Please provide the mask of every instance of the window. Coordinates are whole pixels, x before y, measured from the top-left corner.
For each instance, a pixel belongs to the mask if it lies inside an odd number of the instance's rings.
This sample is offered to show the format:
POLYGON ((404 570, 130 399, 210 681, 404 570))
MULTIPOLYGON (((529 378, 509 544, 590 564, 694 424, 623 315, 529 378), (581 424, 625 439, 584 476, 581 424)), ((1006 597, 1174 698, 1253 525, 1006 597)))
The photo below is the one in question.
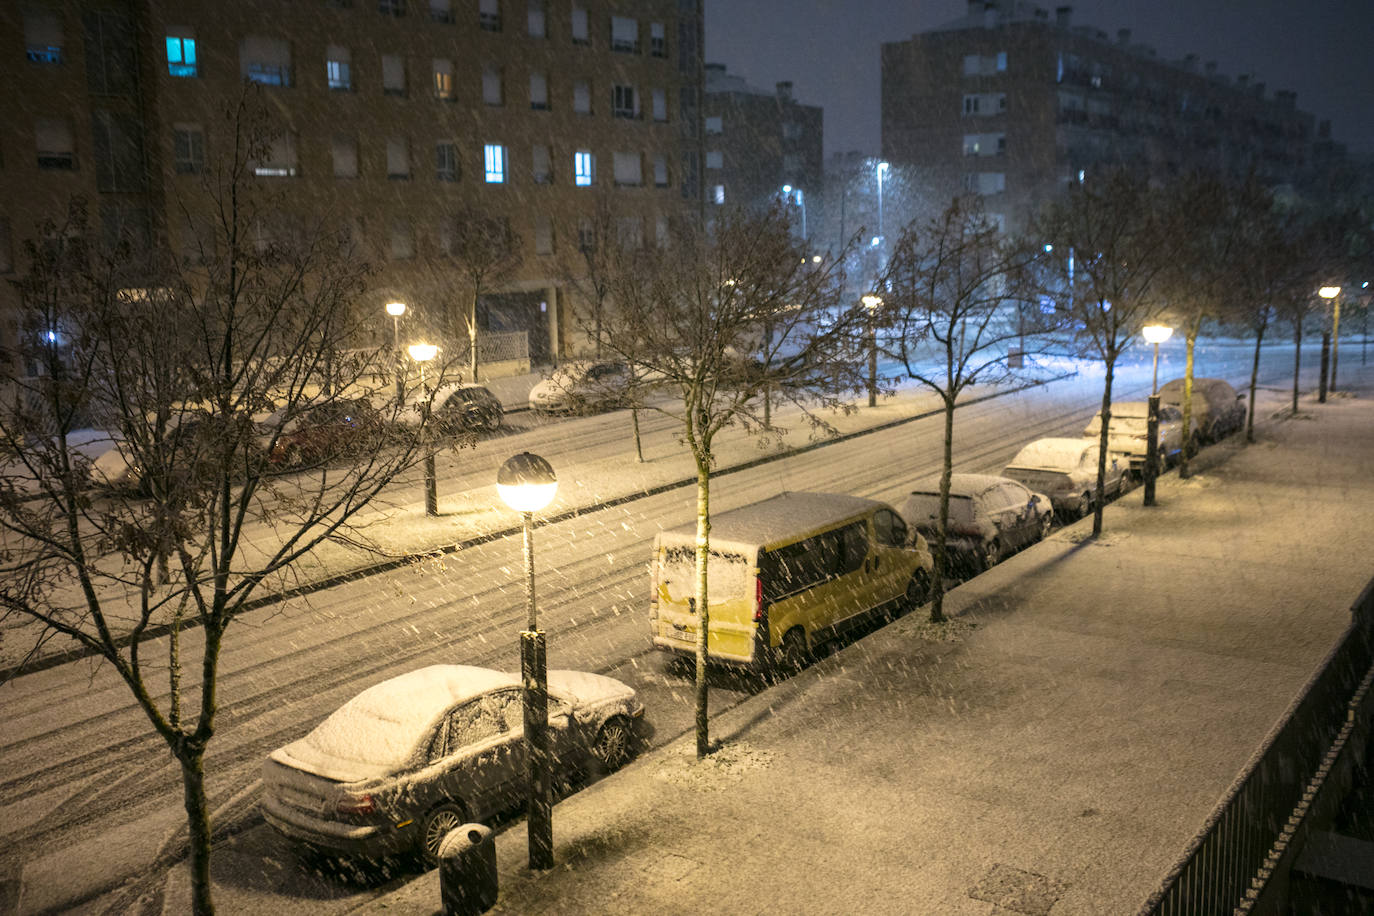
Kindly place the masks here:
POLYGON ((725 203, 725 189, 723 185, 714 185, 713 190, 712 197, 715 204, 722 205, 725 203))
POLYGON ((628 53, 638 53, 639 48, 638 29, 638 21, 634 18, 612 15, 611 20, 611 48, 613 52, 628 53))
POLYGON ((358 173, 357 141, 355 135, 337 134, 332 137, 331 144, 331 150, 333 162, 333 173, 336 178, 356 178, 358 173))
POLYGON ((529 93, 531 109, 540 110, 545 110, 549 109, 547 79, 543 72, 531 72, 529 79, 529 93))
POLYGON ((999 72, 1003 72, 1007 70, 1008 62, 1007 52, 997 52, 995 60, 995 69, 999 72))
POLYGON ((414 257, 415 247, 413 230, 410 221, 399 218, 392 221, 390 229, 390 257, 394 260, 406 260, 414 257))
POLYGON ((596 234, 593 222, 590 218, 584 217, 580 217, 578 227, 578 246, 580 251, 595 251, 597 247, 596 240, 596 234))
POLYGON ((669 180, 666 157, 661 155, 655 156, 653 165, 655 186, 661 188, 669 186, 669 180))
POLYGON ((614 181, 617 186, 632 187, 641 186, 643 182, 642 175, 642 156, 636 152, 615 152, 613 158, 614 181))
POLYGON ((443 59, 433 59, 432 64, 432 75, 434 95, 437 99, 451 101, 456 99, 454 84, 453 65, 451 60, 443 59))
POLYGON ((505 183, 505 166, 506 154, 504 145, 494 144, 486 144, 484 148, 485 178, 486 183, 505 183))
POLYGON ((548 184, 552 182, 552 172, 550 151, 547 145, 537 144, 532 147, 532 173, 533 181, 537 184, 548 184))
POLYGON ((64 119, 48 118, 40 118, 35 121, 35 138, 38 167, 43 169, 62 170, 76 170, 77 164, 74 149, 73 133, 69 122, 64 119))
POLYGON ((618 218, 616 226, 618 244, 621 249, 631 251, 638 250, 643 247, 643 230, 641 217, 636 216, 618 218))
POLYGON ((94 110, 91 115, 92 141, 92 158, 95 168, 97 189, 103 192, 120 192, 141 191, 146 189, 146 176, 142 142, 143 126, 136 116, 105 110, 94 110))
POLYGON ((488 31, 500 31, 502 26, 500 7, 500 0, 479 0, 479 24, 482 29, 488 31))
POLYGON ((64 37, 61 20, 57 14, 49 10, 25 10, 24 21, 26 56, 30 62, 45 64, 57 64, 62 62, 64 37))
POLYGON ((456 182, 459 177, 459 164, 456 145, 452 142, 443 141, 436 143, 436 179, 445 182, 456 182))
POLYGON ((273 140, 264 157, 254 164, 254 174, 261 177, 294 177, 298 175, 298 166, 296 136, 294 132, 285 131, 273 140))
POLYGON ((1005 191, 1005 173, 995 172, 965 173, 963 184, 966 191, 986 195, 1000 193, 1005 191))
POLYGON ((541 213, 535 216, 534 241, 534 247, 536 255, 551 255, 553 251, 553 229, 551 219, 546 215, 541 213))
POLYGON ((450 23, 454 22, 454 18, 451 0, 429 0, 429 12, 431 21, 442 23, 450 23))
POLYGON ((589 82, 585 80, 576 80, 573 84, 573 108, 576 113, 585 114, 591 114, 591 95, 589 82))
POLYGON ((484 69, 482 79, 483 101, 490 106, 499 106, 503 104, 502 71, 497 65, 487 65, 484 69))
POLYGON ((292 85, 291 72, 291 52, 289 42, 283 39, 260 36, 247 36, 240 44, 241 74, 246 79, 265 85, 288 87, 292 85))
POLYGON ((383 54, 382 59, 383 90, 385 94, 404 96, 406 92, 406 76, 404 62, 402 56, 383 54))
POLYGON ((204 171, 205 163, 205 146, 203 128, 198 124, 179 123, 173 125, 174 169, 177 174, 197 174, 204 171))
POLYGON ((351 56, 348 49, 340 46, 329 45, 326 54, 327 83, 329 89, 339 91, 348 91, 352 89, 351 76, 351 56))
POLYGON ((138 45, 135 29, 128 15, 115 11, 89 8, 83 17, 87 83, 89 91, 94 94, 121 95, 131 93, 136 87, 136 64, 133 51, 138 45))
POLYGON ((406 4, 405 0, 378 0, 378 6, 379 12, 383 15, 395 17, 399 18, 404 17, 406 10, 406 4))
POLYGON ((1005 112, 1007 103, 1006 93, 985 93, 983 94, 967 94, 963 96, 963 116, 989 116, 1005 112))
POLYGON ((886 509, 882 509, 874 514, 875 537, 879 544, 892 547, 905 547, 908 536, 908 530, 904 521, 895 513, 886 509))
POLYGON ((991 56, 974 54, 963 56, 962 74, 966 76, 989 75, 1006 71, 1008 61, 1007 52, 998 52, 991 56))
POLYGON ((965 134, 963 140, 963 152, 965 156, 997 156, 1005 154, 1006 138, 1004 133, 986 133, 984 134, 965 134))
POLYGON ((389 137, 386 142, 387 178, 394 180, 408 180, 410 176, 410 160, 407 137, 389 137))
POLYGON ((547 0, 528 0, 527 25, 528 36, 536 38, 547 38, 547 0))
POLYGON ((653 89, 651 92, 652 104, 652 111, 653 119, 658 122, 666 122, 668 118, 666 106, 666 92, 662 89, 653 89))
POLYGON ((613 96, 612 111, 613 117, 622 118, 637 118, 639 114, 638 99, 634 87, 626 85, 614 85, 613 90, 613 96))
POLYGON ((594 179, 594 155, 588 151, 576 151, 574 155, 574 177, 576 186, 592 186, 594 179))
POLYGON ((723 152, 716 150, 707 150, 705 157, 705 167, 708 169, 721 169, 724 167, 723 162, 723 152))
POLYGON ((785 122, 781 125, 781 135, 784 140, 795 141, 802 139, 802 126, 798 123, 789 121, 785 122))
POLYGON ((705 119, 705 132, 708 134, 723 134, 723 122, 721 116, 707 116, 705 119))
POLYGON ((574 44, 589 44, 588 11, 580 5, 574 5, 571 11, 571 36, 574 44))
POLYGON ((801 170, 801 160, 799 155, 795 153, 783 153, 782 162, 783 171, 786 176, 796 176, 801 170))
POLYGON ((168 72, 171 77, 185 78, 198 76, 198 61, 194 33, 189 29, 179 28, 170 30, 165 39, 168 72))
POLYGON ((656 215, 655 224, 655 239, 657 247, 662 248, 666 248, 671 243, 669 222, 666 215, 660 213, 656 215))
POLYGON ((660 22, 650 22, 650 50, 651 56, 661 58, 667 57, 665 30, 664 24, 660 22))

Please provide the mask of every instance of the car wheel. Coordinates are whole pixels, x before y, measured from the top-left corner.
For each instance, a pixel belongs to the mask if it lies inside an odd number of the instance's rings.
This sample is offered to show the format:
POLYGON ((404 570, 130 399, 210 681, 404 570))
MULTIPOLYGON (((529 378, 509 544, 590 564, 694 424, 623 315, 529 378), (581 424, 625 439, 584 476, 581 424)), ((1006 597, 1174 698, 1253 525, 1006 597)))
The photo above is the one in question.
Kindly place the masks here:
POLYGON ((1039 536, 1038 540, 1044 540, 1050 535, 1053 523, 1053 514, 1048 512, 1042 516, 1040 521, 1039 536))
POLYGON ((914 610, 922 605, 927 601, 930 591, 930 578, 928 572, 923 569, 918 569, 913 574, 907 584, 903 600, 903 610, 908 612, 914 610))
POLYGON ((1093 502, 1092 497, 1089 493, 1085 492, 1080 497, 1078 504, 1075 508, 1076 517, 1083 518, 1092 513, 1093 509, 1093 502))
POLYGON ((1002 559, 1002 548, 999 539, 994 538, 985 545, 983 553, 984 569, 989 569, 996 565, 1002 559))
POLYGON ((423 820, 420 838, 420 852, 426 863, 431 866, 437 865, 439 849, 448 833, 468 822, 467 815, 462 805, 455 803, 446 803, 438 806, 429 812, 423 820))
POLYGON ((804 631, 801 627, 796 627, 786 632, 779 650, 775 673, 780 676, 791 676, 797 674, 809 664, 810 658, 810 652, 804 631))
POLYGON ((614 716, 601 726, 592 749, 597 761, 605 772, 612 772, 624 766, 633 756, 633 731, 630 721, 622 716, 614 716))

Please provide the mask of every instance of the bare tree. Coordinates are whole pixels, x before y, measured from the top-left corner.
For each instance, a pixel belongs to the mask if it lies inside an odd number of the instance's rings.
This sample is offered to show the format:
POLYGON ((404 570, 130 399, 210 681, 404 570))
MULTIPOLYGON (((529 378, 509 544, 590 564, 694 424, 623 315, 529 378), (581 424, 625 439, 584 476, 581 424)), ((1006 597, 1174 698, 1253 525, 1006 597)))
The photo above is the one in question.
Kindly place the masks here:
POLYGON ((882 322, 891 330, 891 347, 908 376, 940 397, 944 415, 939 521, 935 541, 930 620, 943 621, 944 578, 949 572, 947 536, 955 411, 958 398, 972 385, 1005 382, 1012 378, 1007 355, 1025 339, 1018 317, 1028 289, 1028 271, 1033 260, 1026 245, 1002 235, 985 214, 979 198, 955 199, 940 216, 924 225, 910 224, 903 229, 879 288, 883 289, 882 322))
POLYGON ((0 440, 9 463, 0 490, 0 617, 33 633, 35 653, 50 639, 64 637, 113 667, 181 767, 195 913, 212 913, 210 874, 211 830, 203 760, 216 729, 218 661, 229 627, 255 595, 290 583, 296 563, 327 540, 369 544, 353 521, 399 471, 413 464, 426 445, 424 430, 388 436, 379 429, 355 461, 306 473, 279 474, 270 459, 285 430, 345 394, 388 389, 390 351, 356 351, 353 342, 370 336, 351 304, 368 269, 322 226, 283 228, 274 219, 285 206, 251 170, 275 134, 250 91, 229 109, 226 159, 214 163, 199 192, 180 201, 187 210, 206 214, 212 228, 192 257, 94 246, 80 206, 67 226, 54 226, 26 247, 28 264, 20 285, 27 332, 0 380, 12 397, 0 412, 0 440), (84 426, 105 429, 133 474, 135 491, 100 487, 103 478, 74 432, 84 426), (190 627, 199 630, 199 640, 182 639, 190 627))
POLYGON ((1101 534, 1113 382, 1116 362, 1145 326, 1155 320, 1164 307, 1154 284, 1169 255, 1160 214, 1162 203, 1159 193, 1149 188, 1142 179, 1127 172, 1119 171, 1070 186, 1062 197, 1050 203, 1037 217, 1035 235, 1053 245, 1046 274, 1050 279, 1046 294, 1053 297, 1069 324, 1069 332, 1079 352, 1102 360, 1105 368, 1092 536, 1101 534))
POLYGON ((456 216, 453 237, 453 252, 461 271, 467 279, 471 295, 462 323, 469 343, 469 370, 471 382, 478 383, 478 304, 484 292, 510 279, 519 268, 523 260, 522 240, 505 218, 474 210, 464 210, 456 216))
POLYGON ((841 301, 842 280, 833 261, 804 259, 784 214, 776 209, 760 215, 739 211, 723 214, 709 233, 683 225, 671 247, 619 252, 612 287, 614 307, 603 322, 604 349, 653 373, 666 397, 652 401, 651 408, 677 420, 695 462, 697 478, 696 607, 696 748, 698 757, 711 752, 708 724, 707 641, 710 623, 707 582, 710 545, 710 484, 717 434, 732 425, 756 432, 762 428, 757 402, 766 388, 798 405, 817 429, 829 428, 816 409, 841 407, 840 394, 858 388, 847 335, 857 317, 841 301), (760 329, 771 320, 774 339, 765 345, 760 329))

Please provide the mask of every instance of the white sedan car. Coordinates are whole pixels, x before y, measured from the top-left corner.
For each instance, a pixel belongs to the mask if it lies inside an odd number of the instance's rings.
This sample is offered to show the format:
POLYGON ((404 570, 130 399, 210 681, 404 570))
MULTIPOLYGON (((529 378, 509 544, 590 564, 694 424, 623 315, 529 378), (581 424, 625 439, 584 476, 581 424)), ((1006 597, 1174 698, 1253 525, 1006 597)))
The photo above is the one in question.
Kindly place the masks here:
MULTIPOLYGON (((519 675, 472 666, 434 665, 375 684, 343 705, 305 736, 273 752, 264 765, 262 810, 265 820, 281 834, 314 850, 371 857, 416 850, 433 864, 443 837, 453 828, 507 810, 525 797, 527 782, 526 748, 523 738, 523 694, 519 675)), ((611 770, 628 761, 639 744, 634 723, 645 711, 632 688, 612 678, 590 673, 556 670, 548 672, 549 745, 556 773, 581 770, 590 764, 611 770)))
MULTIPOLYGON (((1112 404, 1108 435, 1108 451, 1128 457, 1131 470, 1138 473, 1143 471, 1147 455, 1147 428, 1148 402, 1122 402, 1112 404)), ((1180 409, 1170 404, 1161 404, 1159 411, 1158 444, 1161 465, 1168 468, 1178 460, 1182 449, 1182 415, 1180 409)), ((1101 430, 1101 412, 1099 411, 1084 429, 1083 437, 1098 442, 1101 430)))
MULTIPOLYGON (((1002 472, 1002 476, 1018 481, 1030 489, 1049 495, 1057 515, 1063 518, 1078 518, 1093 512, 1098 470, 1098 444, 1090 439, 1056 438, 1042 438, 1023 447, 1002 472)), ((1113 498, 1121 495, 1127 460, 1109 452, 1104 477, 1104 496, 1113 498)))

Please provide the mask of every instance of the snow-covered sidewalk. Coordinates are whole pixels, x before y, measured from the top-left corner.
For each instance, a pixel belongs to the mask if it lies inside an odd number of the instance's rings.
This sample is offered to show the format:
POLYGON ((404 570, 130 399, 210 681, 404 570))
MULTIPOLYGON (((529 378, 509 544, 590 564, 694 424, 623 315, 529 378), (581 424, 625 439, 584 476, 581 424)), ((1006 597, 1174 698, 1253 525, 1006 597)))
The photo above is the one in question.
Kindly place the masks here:
MULTIPOLYGON (((712 720, 721 751, 698 763, 688 734, 556 805, 553 818, 557 867, 546 873, 529 873, 521 826, 497 837, 501 913, 987 913, 999 906, 1021 913, 1087 914, 1134 912, 1150 893, 1343 630, 1353 601, 1374 572, 1362 532, 1374 507, 1374 371, 1350 368, 1342 378, 1356 396, 1335 396, 1322 406, 1306 400, 1299 418, 1267 421, 1253 446, 1234 438, 1204 451, 1188 481, 1171 474, 1160 482, 1157 507, 1143 508, 1138 490, 1107 508, 1103 537, 1090 539, 1090 521, 1079 522, 951 592, 947 605, 954 622, 932 629, 918 611, 712 720)), ((365 906, 363 912, 430 914, 440 906, 437 871, 365 906)))

